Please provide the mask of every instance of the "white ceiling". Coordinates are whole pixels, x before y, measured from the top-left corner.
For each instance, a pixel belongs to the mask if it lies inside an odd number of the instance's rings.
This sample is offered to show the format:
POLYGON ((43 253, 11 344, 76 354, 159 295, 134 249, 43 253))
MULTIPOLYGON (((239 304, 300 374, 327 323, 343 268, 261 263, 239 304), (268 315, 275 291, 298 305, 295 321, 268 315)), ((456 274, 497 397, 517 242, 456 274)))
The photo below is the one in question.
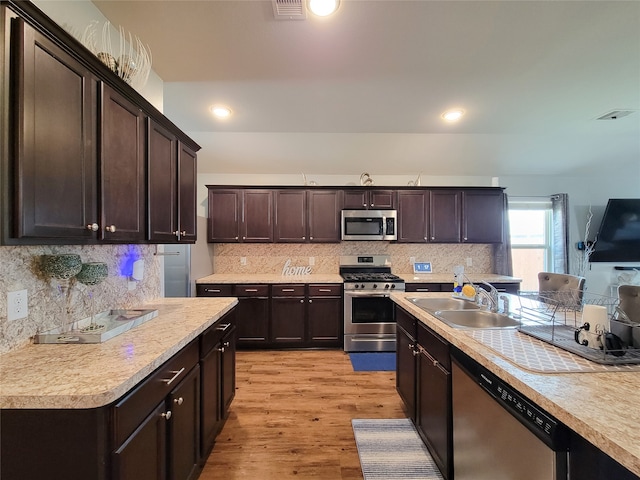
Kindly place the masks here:
POLYGON ((640 110, 640 1, 513 1, 342 0, 338 13, 324 20, 309 14, 306 20, 275 20, 270 0, 162 1, 93 0, 94 4, 113 22, 141 38, 152 50, 154 71, 164 80, 164 114, 204 147, 199 154, 200 173, 248 173, 377 174, 479 175, 483 176, 589 174, 606 165, 605 170, 640 165, 640 111, 619 120, 595 120, 613 109, 640 110), (459 124, 444 124, 439 115, 450 107, 462 107, 468 112, 459 124), (213 118, 207 108, 214 103, 228 104, 235 114, 224 123, 213 118))

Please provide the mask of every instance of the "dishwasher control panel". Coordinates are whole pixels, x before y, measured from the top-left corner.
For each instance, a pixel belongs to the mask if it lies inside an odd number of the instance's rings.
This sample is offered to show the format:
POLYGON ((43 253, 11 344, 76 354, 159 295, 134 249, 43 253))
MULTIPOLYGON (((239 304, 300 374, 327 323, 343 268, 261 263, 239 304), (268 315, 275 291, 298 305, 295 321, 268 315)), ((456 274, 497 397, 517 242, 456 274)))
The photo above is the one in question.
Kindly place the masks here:
POLYGON ((489 372, 482 369, 477 376, 480 385, 500 403, 502 404, 533 431, 538 433, 538 436, 546 437, 548 442, 556 443, 562 435, 562 429, 559 422, 544 412, 527 399, 489 372))

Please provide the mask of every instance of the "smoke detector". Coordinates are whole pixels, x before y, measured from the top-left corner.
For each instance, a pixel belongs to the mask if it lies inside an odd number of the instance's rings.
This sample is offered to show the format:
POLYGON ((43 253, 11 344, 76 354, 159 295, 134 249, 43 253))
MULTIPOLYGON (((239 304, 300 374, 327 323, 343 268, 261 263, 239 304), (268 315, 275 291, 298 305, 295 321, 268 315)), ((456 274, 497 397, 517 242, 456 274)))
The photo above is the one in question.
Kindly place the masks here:
POLYGON ((635 112, 635 110, 624 110, 620 109, 622 110, 614 110, 603 115, 597 118, 597 120, 614 120, 622 118, 627 116, 635 112))
POLYGON ((274 15, 275 19, 282 20, 302 20, 306 19, 306 9, 304 0, 272 0, 274 15))

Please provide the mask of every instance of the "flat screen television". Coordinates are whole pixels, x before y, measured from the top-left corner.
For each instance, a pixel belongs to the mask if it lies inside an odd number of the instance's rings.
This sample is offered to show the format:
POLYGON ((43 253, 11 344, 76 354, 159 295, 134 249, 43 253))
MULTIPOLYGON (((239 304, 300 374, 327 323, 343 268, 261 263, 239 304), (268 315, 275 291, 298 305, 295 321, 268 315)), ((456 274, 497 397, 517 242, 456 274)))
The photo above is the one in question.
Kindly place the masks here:
POLYGON ((595 242, 594 250, 589 259, 592 262, 640 262, 640 199, 609 199, 602 220, 595 242))

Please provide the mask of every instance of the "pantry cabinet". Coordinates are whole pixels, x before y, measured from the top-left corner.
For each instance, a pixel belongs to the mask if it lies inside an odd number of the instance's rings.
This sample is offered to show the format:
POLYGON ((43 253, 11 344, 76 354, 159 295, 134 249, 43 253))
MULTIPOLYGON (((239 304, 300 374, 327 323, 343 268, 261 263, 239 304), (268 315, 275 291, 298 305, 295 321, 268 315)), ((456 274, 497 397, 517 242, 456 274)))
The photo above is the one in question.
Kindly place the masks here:
POLYGON ((1 113, 2 138, 12 140, 1 145, 2 177, 2 190, 7 193, 0 198, 2 211, 1 242, 6 245, 37 244, 144 243, 196 242, 196 153, 199 147, 139 94, 98 60, 92 53, 29 2, 9 2, 0 6, 0 18, 3 24, 0 46, 3 52, 2 87, 8 94, 2 97, 1 113), (169 142, 171 153, 167 154, 163 142, 169 142), (177 222, 172 231, 164 222, 177 222), (172 190, 168 192, 166 182, 172 182, 172 190), (159 171, 170 163, 170 170, 159 171))

